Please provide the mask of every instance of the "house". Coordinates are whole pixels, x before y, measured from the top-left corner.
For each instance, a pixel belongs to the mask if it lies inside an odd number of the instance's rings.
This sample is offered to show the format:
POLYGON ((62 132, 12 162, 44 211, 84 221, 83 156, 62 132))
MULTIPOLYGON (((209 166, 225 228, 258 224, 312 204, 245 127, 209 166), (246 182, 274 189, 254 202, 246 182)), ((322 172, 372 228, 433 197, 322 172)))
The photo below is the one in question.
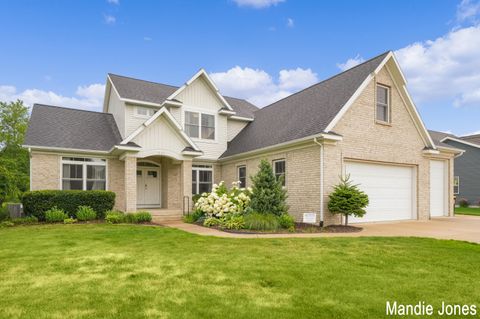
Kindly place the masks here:
POLYGON ((455 160, 454 167, 455 176, 454 177, 454 193, 457 203, 463 199, 467 200, 470 205, 476 206, 480 206, 480 134, 458 137, 454 135, 435 131, 430 131, 432 138, 436 139, 444 145, 464 150, 464 154, 459 158, 455 160))
POLYGON ((405 86, 406 80, 392 52, 386 52, 361 64, 261 109, 244 100, 223 96, 205 71, 200 70, 180 88, 111 74, 107 78, 103 112, 93 112, 41 105, 34 105, 24 147, 29 149, 31 157, 31 189, 107 189, 117 193, 116 208, 126 211, 148 208, 180 212, 190 208, 192 195, 210 190, 213 184, 223 180, 229 183, 240 180, 243 186, 251 186, 250 176, 256 172, 260 159, 271 160, 276 176, 282 176, 288 195, 289 212, 298 220, 302 220, 304 213, 314 213, 316 222, 327 224, 339 223, 340 217, 329 214, 327 207, 328 196, 341 175, 348 175, 371 197, 365 218, 354 218, 351 222, 417 219, 425 220, 435 216, 449 216, 453 214, 453 158, 462 152, 446 145, 436 145, 425 127, 405 86))

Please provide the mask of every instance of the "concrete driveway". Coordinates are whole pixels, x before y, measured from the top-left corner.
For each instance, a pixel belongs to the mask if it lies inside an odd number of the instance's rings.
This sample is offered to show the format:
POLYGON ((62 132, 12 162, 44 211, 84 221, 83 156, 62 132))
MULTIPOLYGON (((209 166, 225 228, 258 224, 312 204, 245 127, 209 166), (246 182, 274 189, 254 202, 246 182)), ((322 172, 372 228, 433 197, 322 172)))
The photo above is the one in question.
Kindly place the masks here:
POLYGON ((236 238, 275 238, 314 237, 349 237, 372 236, 389 236, 420 237, 427 237, 439 239, 447 239, 460 240, 480 243, 480 217, 474 216, 458 215, 454 217, 435 218, 427 221, 407 221, 355 224, 364 228, 362 231, 357 233, 306 233, 284 234, 234 234, 195 225, 183 223, 182 221, 167 221, 160 223, 166 226, 180 229, 192 233, 200 235, 236 238))

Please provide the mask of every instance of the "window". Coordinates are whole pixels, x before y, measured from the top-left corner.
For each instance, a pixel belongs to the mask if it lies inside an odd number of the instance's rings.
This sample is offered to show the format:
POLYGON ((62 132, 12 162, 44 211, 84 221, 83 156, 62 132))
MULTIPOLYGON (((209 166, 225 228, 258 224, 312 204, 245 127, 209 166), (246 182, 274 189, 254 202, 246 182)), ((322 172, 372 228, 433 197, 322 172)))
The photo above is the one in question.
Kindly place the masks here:
POLYGON ((459 176, 455 176, 454 179, 454 194, 457 195, 459 194, 459 176))
POLYGON ((104 159, 92 158, 62 157, 62 190, 106 190, 106 162, 104 159))
POLYGON ((149 118, 154 115, 154 114, 156 111, 155 109, 143 107, 135 107, 135 115, 136 117, 149 118))
POLYGON ((213 178, 213 169, 211 165, 192 165, 192 193, 193 195, 197 194, 201 194, 205 192, 210 192, 212 188, 213 178))
POLYGON ((284 159, 280 160, 274 160, 273 163, 273 169, 277 180, 280 180, 281 178, 282 186, 285 186, 285 180, 286 164, 284 159))
POLYGON ((238 169, 238 181, 240 181, 240 183, 239 187, 244 188, 246 187, 246 166, 240 166, 236 169, 238 169))
POLYGON ((376 120, 379 121, 389 123, 390 121, 390 101, 389 88, 385 86, 379 85, 377 85, 376 90, 376 120))
POLYGON ((185 112, 185 130, 186 134, 190 137, 197 138, 199 137, 199 113, 191 112, 185 112))
POLYGON ((207 114, 196 112, 185 111, 185 119, 184 128, 186 133, 189 137, 196 138, 211 140, 215 140, 215 115, 207 114))

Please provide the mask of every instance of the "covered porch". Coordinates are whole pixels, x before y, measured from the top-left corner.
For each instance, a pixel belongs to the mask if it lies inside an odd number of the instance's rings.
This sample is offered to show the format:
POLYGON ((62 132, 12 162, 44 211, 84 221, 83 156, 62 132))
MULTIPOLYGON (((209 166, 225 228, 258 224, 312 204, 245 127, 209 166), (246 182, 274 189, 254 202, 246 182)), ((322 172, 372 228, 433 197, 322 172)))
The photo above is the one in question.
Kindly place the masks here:
POLYGON ((125 188, 125 208, 126 212, 133 211, 143 210, 151 212, 153 216, 177 217, 179 218, 187 211, 191 210, 192 200, 192 159, 186 159, 181 160, 163 155, 153 155, 145 157, 128 156, 124 158, 125 166, 124 172, 125 188))

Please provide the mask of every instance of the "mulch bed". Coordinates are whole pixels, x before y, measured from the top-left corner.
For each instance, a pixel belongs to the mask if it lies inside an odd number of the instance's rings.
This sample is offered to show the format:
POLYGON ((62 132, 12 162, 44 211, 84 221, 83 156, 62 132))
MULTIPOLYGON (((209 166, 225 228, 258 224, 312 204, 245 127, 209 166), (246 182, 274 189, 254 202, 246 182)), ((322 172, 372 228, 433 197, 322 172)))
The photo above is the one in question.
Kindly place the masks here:
POLYGON ((194 223, 197 225, 208 228, 212 228, 221 231, 229 233, 246 234, 277 234, 300 233, 350 233, 359 232, 364 229, 360 227, 339 225, 332 225, 324 227, 320 227, 319 225, 303 223, 295 223, 295 231, 290 231, 286 229, 280 229, 276 231, 271 231, 251 230, 247 229, 233 230, 225 229, 217 226, 209 227, 205 226, 201 223, 194 223))

